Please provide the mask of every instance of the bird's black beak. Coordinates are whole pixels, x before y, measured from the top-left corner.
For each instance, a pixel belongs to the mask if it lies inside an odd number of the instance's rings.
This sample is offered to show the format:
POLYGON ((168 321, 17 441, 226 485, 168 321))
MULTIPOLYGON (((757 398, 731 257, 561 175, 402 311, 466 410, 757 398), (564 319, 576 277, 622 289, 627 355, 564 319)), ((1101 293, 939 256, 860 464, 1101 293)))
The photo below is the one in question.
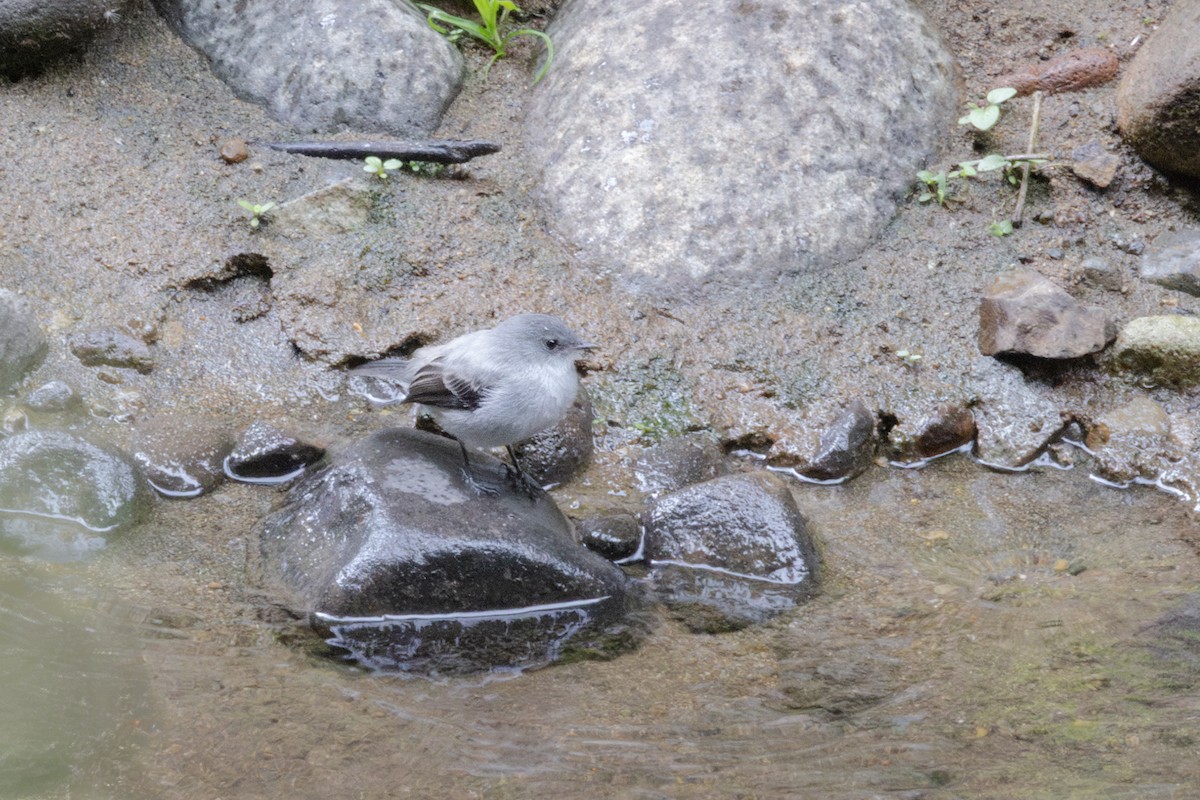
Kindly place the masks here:
POLYGON ((584 342, 578 344, 575 346, 577 350, 586 351, 590 351, 598 349, 598 345, 588 342, 584 342))

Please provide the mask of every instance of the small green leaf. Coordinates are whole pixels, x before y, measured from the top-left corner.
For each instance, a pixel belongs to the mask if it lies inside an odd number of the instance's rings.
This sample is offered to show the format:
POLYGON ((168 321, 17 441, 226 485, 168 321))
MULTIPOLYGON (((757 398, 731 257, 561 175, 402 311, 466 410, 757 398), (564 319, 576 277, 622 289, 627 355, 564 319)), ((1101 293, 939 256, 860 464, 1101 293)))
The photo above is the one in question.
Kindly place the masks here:
POLYGON ((933 199, 934 195, 928 191, 924 191, 917 197, 918 203, 926 203, 933 199))
POLYGON ((404 165, 399 159, 389 159, 381 164, 383 170, 395 170, 400 168, 404 165))
POLYGON ((255 209, 258 214, 262 214, 268 212, 276 206, 276 202, 269 202, 255 207, 255 209))
MULTIPOLYGON (((969 177, 975 177, 977 173, 976 168, 972 166, 970 162, 965 162, 959 165, 959 172, 962 176, 969 177)), ((954 178, 954 175, 950 176, 954 178)))
POLYGON ((1013 231, 1013 225, 1010 219, 997 222, 990 223, 988 230, 991 234, 998 237, 1010 235, 1013 231))
POLYGON ((982 172, 992 171, 998 169, 1006 167, 1009 163, 1002 154, 990 154, 977 162, 977 169, 982 172))
POLYGON ((989 104, 998 105, 1016 96, 1017 90, 1011 87, 1002 87, 991 90, 987 95, 987 101, 989 104))
POLYGON ((983 108, 978 108, 973 110, 967 115, 970 124, 977 129, 981 131, 986 131, 991 129, 999 119, 1000 111, 999 107, 995 105, 990 105, 983 108))
POLYGON ((927 170, 922 170, 915 174, 919 180, 927 184, 931 184, 935 182, 935 174, 927 170))
POLYGON ((251 213, 255 213, 255 205, 249 201, 244 199, 240 199, 236 201, 240 206, 251 213))

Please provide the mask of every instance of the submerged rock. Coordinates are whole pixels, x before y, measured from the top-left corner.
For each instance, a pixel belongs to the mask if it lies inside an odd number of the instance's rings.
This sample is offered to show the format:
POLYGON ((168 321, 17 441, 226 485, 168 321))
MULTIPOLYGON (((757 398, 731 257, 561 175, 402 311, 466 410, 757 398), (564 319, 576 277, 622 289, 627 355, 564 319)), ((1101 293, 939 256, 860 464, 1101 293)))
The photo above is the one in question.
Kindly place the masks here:
POLYGON ((193 415, 168 414, 136 422, 133 455, 153 489, 166 497, 187 498, 198 496, 212 490, 225 480, 223 462, 236 443, 225 421, 213 419, 198 419, 193 415))
POLYGON ((467 479, 458 445, 447 439, 411 429, 392 429, 373 434, 337 456, 330 466, 293 487, 286 506, 267 518, 261 544, 266 574, 289 589, 306 611, 316 612, 315 625, 355 658, 377 668, 423 671, 460 671, 545 662, 568 646, 580 647, 620 626, 627 597, 625 578, 618 568, 576 543, 570 524, 546 494, 515 489, 507 467, 483 453, 472 453, 472 482, 467 479))
POLYGON ((1176 386, 1200 384, 1200 318, 1175 315, 1163 315, 1134 318, 1122 329, 1113 350, 1113 363, 1119 370, 1139 373, 1157 383, 1176 386))
POLYGON ((551 24, 557 56, 545 79, 535 88, 527 126, 527 142, 535 161, 544 165, 541 193, 561 234, 595 264, 625 274, 662 280, 781 272, 822 266, 852 256, 870 242, 891 216, 915 166, 931 154, 953 103, 951 59, 918 12, 905 0, 848 4, 835 0, 795 3, 784 0, 646 0, 614 13, 606 0, 571 0, 551 24))
POLYGON ((1152 247, 1143 255, 1139 271, 1142 278, 1157 284, 1193 295, 1200 296, 1200 228, 1166 234, 1155 241, 1152 247))
POLYGON ((1116 335, 1115 325, 1102 307, 1083 305, 1053 283, 1034 272, 1024 269, 1011 271, 998 277, 988 289, 980 304, 979 349, 985 355, 1016 353, 1054 359, 1075 358, 1102 350, 1116 335))
POLYGON ((1146 161, 1162 170, 1194 178, 1200 178, 1200 43, 1195 35, 1200 28, 1200 0, 1181 0, 1175 3, 1158 28, 1138 51, 1127 68, 1117 90, 1117 122, 1122 134, 1146 161))
POLYGON ((458 92, 462 77, 462 58, 454 46, 430 27, 415 6, 383 0, 360 0, 350 3, 327 0, 282 4, 266 0, 240 0, 234 14, 222 0, 153 0, 156 7, 186 41, 209 58, 214 72, 240 96, 264 106, 274 117, 303 131, 329 132, 345 128, 405 135, 428 135, 438 126, 443 112, 458 92))
POLYGON ((39 363, 46 351, 46 341, 34 317, 25 301, 11 292, 0 288, 0 392, 5 392, 17 383, 25 374, 39 363))
POLYGON ((18 551, 35 552, 50 558, 73 558, 103 546, 108 538, 133 525, 147 512, 151 496, 140 474, 125 455, 64 432, 32 431, 0 440, 0 546, 14 546, 18 551))
POLYGON ((652 567, 657 594, 694 631, 717 632, 738 629, 770 618, 793 607, 813 594, 816 582, 817 556, 805 522, 785 482, 768 472, 724 476, 659 497, 648 504, 643 516, 646 556, 652 567))

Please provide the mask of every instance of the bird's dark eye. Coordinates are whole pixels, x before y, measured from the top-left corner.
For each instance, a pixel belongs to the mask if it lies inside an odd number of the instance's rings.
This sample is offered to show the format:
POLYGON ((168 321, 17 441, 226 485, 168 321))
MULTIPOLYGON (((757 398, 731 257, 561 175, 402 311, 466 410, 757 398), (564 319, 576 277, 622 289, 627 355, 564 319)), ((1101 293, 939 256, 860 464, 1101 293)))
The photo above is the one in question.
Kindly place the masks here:
POLYGON ((545 342, 545 346, 549 351, 553 351, 557 349, 559 345, 559 341, 556 339, 546 339, 545 342))

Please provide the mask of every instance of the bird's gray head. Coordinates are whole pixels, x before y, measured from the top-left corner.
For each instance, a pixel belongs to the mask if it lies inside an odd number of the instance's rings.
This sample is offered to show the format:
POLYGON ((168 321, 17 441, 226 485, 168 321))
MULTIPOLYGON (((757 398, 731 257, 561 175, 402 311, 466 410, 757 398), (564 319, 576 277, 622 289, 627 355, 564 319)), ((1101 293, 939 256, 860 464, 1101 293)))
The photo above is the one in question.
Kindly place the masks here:
POLYGON ((495 335, 504 339, 507 344, 521 353, 522 361, 542 361, 561 360, 572 363, 585 351, 596 346, 586 342, 573 332, 558 318, 543 314, 521 314, 505 320, 492 329, 495 335))

